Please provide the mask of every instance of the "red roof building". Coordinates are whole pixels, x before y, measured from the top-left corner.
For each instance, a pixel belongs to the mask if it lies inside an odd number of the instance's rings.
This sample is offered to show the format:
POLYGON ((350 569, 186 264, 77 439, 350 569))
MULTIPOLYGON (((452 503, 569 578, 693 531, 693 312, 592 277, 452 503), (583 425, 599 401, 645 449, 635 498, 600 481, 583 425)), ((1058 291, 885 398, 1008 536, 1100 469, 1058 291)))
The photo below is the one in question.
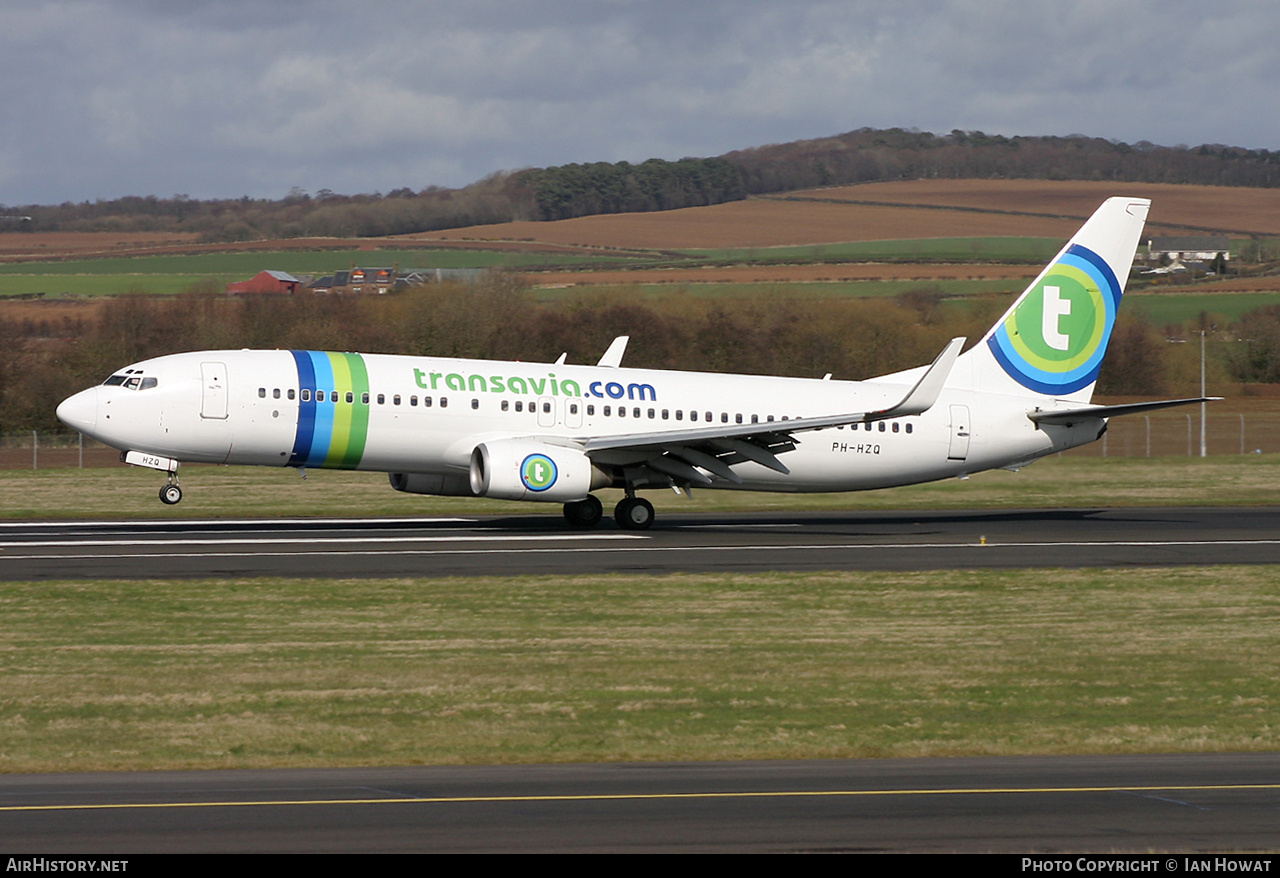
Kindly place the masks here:
POLYGON ((226 287, 227 294, 295 294, 302 281, 286 272, 265 270, 247 281, 229 283, 226 287))

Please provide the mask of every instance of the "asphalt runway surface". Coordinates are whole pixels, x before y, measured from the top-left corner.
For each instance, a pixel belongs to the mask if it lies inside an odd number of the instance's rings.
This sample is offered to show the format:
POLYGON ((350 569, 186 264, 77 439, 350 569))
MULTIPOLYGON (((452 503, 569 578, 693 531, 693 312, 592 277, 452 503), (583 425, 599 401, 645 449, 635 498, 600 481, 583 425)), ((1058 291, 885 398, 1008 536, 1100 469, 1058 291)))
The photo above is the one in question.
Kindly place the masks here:
POLYGON ((1280 800, 1280 754, 986 758, 727 763, 446 767, 0 776, 0 848, 10 853, 123 855, 165 852, 913 852, 1115 853, 1275 851, 1280 800))
POLYGON ((487 517, 460 519, 289 520, 0 523, 0 580, 225 576, 306 576, 310 577, 559 574, 801 570, 901 570, 1280 563, 1280 507, 1169 507, 1100 509, 905 511, 662 515, 650 531, 622 531, 609 520, 593 531, 572 531, 559 516, 487 517))

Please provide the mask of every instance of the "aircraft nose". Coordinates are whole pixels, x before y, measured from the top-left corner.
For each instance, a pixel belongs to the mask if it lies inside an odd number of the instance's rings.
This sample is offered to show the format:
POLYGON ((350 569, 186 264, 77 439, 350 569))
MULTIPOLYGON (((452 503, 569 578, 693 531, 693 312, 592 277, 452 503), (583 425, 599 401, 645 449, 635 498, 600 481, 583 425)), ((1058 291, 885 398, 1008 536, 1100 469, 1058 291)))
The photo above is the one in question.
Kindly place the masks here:
POLYGON ((80 432, 92 432, 96 426, 98 411, 98 388, 94 387, 78 393, 64 400, 56 409, 56 415, 60 421, 69 427, 80 432))

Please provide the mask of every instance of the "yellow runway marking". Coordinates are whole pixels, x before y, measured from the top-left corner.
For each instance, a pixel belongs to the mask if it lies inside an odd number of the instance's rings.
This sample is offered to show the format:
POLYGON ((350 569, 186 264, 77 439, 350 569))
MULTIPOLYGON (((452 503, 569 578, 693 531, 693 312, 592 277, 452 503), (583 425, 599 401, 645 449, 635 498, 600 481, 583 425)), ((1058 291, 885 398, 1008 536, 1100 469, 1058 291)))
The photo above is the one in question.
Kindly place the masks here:
POLYGON ((172 808, 205 808, 283 806, 498 803, 675 800, 902 796, 1088 793, 1110 792, 1247 791, 1280 790, 1280 783, 1265 784, 1176 785, 1020 788, 972 788, 938 789, 708 792, 699 793, 599 794, 417 797, 361 799, 323 799, 189 802, 76 804, 68 805, 24 805, 0 806, 0 812, 151 809, 172 808))

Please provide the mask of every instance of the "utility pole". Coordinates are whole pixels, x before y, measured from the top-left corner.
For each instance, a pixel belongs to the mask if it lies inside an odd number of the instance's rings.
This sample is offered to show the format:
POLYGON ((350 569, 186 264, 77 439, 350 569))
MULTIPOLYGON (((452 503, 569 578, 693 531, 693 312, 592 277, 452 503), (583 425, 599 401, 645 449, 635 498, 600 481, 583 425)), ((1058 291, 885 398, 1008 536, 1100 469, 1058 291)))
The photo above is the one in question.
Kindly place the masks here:
MULTIPOLYGON (((1200 361, 1200 394, 1203 401, 1206 396, 1205 355, 1205 338, 1206 330, 1201 329, 1200 361)), ((1207 402, 1201 401, 1200 447, 1200 457, 1204 459, 1207 455, 1206 430, 1207 402)))

